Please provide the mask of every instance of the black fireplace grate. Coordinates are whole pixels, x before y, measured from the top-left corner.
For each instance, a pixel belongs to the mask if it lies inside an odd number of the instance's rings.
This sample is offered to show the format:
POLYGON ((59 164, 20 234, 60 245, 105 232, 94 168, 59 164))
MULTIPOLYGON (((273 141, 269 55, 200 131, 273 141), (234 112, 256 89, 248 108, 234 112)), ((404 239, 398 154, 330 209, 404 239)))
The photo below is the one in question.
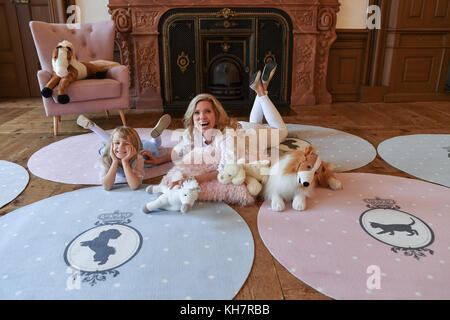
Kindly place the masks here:
POLYGON ((167 11, 160 20, 159 28, 160 60, 161 76, 164 103, 165 107, 185 107, 196 94, 206 92, 214 94, 226 107, 250 107, 255 94, 249 88, 249 79, 254 72, 261 70, 269 60, 277 61, 278 69, 269 87, 269 94, 275 105, 282 107, 290 105, 290 90, 292 57, 292 24, 287 14, 275 8, 190 8, 188 9, 175 9, 167 11))

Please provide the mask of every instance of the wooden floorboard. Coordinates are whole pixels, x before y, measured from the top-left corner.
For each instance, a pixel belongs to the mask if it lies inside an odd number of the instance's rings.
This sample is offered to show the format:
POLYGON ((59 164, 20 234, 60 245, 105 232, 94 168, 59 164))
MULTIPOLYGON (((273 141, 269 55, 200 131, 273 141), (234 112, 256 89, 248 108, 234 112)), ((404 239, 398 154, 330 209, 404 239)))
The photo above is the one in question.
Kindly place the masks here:
MULTIPOLYGON (((383 103, 340 103, 325 105, 292 107, 288 114, 283 117, 286 123, 294 123, 327 127, 345 131, 367 140, 376 148, 384 140, 401 135, 433 133, 450 134, 450 102, 426 102, 387 104, 383 103)), ((28 160, 32 154, 44 146, 67 137, 89 132, 75 125, 76 115, 62 116, 59 137, 53 137, 52 117, 46 117, 41 98, 26 99, 0 100, 0 159, 14 162, 26 168, 28 160)), ((255 245, 255 254, 253 266, 248 279, 234 299, 259 299, 264 300, 293 299, 330 299, 293 276, 268 251, 259 235, 257 227, 257 218, 260 202, 246 207, 232 206, 243 218, 249 226, 253 236, 255 245)), ((55 195, 86 187, 78 185, 61 184, 41 179, 30 173, 30 182, 22 194, 9 204, 0 209, 0 215, 6 214, 18 208, 55 195)), ((162 112, 139 110, 127 110, 126 115, 128 124, 134 127, 153 127, 162 112)), ((417 179, 390 166, 378 156, 373 162, 351 172, 364 172, 391 175, 417 179)), ((119 114, 112 112, 108 118, 105 113, 89 114, 92 119, 105 129, 111 129, 121 124, 119 114)), ((182 128, 182 121, 179 117, 174 119, 169 129, 182 128)), ((143 181, 147 183, 158 183, 161 177, 143 181)), ((245 120, 244 116, 237 120, 245 120)))

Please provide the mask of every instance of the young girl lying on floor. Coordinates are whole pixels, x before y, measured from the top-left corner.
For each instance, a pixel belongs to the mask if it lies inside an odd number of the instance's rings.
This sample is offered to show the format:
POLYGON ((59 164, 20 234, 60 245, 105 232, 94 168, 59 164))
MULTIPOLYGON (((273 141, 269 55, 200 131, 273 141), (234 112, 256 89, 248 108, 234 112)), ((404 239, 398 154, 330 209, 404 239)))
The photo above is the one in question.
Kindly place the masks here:
POLYGON ((86 129, 89 129, 98 135, 105 144, 99 151, 101 168, 100 179, 105 190, 110 190, 114 184, 117 176, 125 179, 132 190, 136 190, 141 183, 144 177, 144 166, 149 167, 171 161, 171 154, 161 147, 161 134, 169 125, 171 121, 171 117, 167 114, 162 116, 151 132, 151 140, 141 140, 135 129, 125 126, 118 127, 110 134, 106 132, 92 121, 83 115, 80 115, 77 120, 77 124, 86 129))

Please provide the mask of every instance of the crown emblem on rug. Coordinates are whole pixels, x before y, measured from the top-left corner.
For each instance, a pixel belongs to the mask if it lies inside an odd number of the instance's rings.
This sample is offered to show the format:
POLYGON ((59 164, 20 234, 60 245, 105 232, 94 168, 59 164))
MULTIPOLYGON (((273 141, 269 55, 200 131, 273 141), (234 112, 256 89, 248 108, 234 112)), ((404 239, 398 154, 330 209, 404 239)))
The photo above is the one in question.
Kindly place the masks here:
POLYGON ((378 197, 374 198, 376 199, 363 199, 365 200, 363 201, 367 203, 366 207, 373 209, 400 209, 400 207, 396 204, 395 200, 389 199, 382 199, 378 197))
POLYGON ((127 224, 131 222, 130 218, 133 214, 129 212, 120 212, 116 210, 112 213, 108 213, 102 214, 98 216, 99 221, 98 221, 94 224, 97 225, 118 224, 127 224))
POLYGON ((96 227, 88 229, 74 238, 66 248, 64 254, 64 260, 69 267, 68 273, 74 272, 69 278, 67 283, 68 289, 79 288, 80 283, 87 283, 93 286, 100 282, 106 281, 110 276, 117 277, 120 273, 117 269, 132 259, 140 250, 142 243, 142 236, 139 231, 128 225, 133 221, 129 218, 134 215, 129 212, 122 212, 115 210, 114 212, 101 214, 97 217, 96 227), (115 243, 111 244, 110 240, 117 240, 115 243), (110 259, 110 256, 115 256, 115 259, 110 259), (127 240, 134 239, 130 242, 127 240))
POLYGON ((413 256, 417 261, 429 254, 433 255, 434 251, 428 248, 434 241, 434 234, 432 229, 421 219, 407 212, 401 211, 395 200, 391 199, 383 199, 378 196, 373 199, 362 199, 370 210, 366 210, 360 217, 360 223, 362 227, 370 236, 383 243, 391 246, 391 251, 395 253, 403 252, 405 256, 413 256), (387 211, 373 210, 375 209, 383 209, 387 211))

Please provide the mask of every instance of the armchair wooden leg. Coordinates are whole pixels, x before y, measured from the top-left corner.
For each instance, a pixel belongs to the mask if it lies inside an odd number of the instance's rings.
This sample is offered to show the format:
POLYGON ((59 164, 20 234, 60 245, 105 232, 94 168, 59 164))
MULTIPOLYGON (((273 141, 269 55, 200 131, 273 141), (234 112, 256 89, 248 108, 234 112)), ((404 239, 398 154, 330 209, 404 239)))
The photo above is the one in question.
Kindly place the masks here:
POLYGON ((60 118, 60 116, 54 116, 53 118, 53 122, 54 136, 57 136, 58 134, 58 129, 60 118))
POLYGON ((124 111, 125 110, 121 109, 119 111, 122 122, 124 126, 128 125, 126 124, 126 120, 125 116, 124 111))
POLYGON ((110 115, 108 110, 105 110, 106 114, 106 116, 108 119, 110 115))

